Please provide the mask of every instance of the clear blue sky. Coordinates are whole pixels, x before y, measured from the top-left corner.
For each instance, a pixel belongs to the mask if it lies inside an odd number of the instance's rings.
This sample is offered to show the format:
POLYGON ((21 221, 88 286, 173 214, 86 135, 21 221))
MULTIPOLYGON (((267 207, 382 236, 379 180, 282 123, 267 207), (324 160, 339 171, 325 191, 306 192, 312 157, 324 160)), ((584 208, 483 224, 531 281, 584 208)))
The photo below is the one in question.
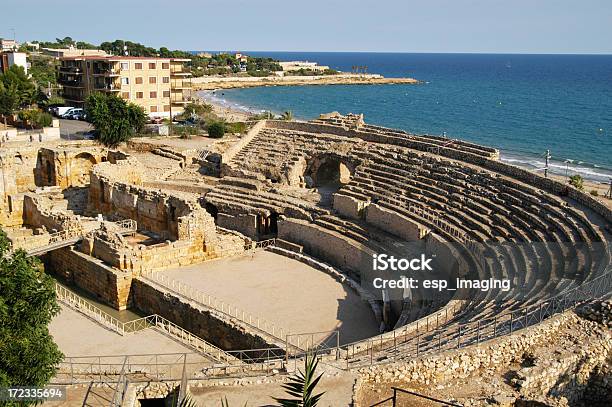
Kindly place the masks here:
POLYGON ((67 36, 96 44, 106 40, 128 39, 156 47, 163 46, 173 49, 200 50, 354 51, 547 53, 612 53, 612 0, 403 0, 353 1, 315 0, 293 2, 289 0, 179 0, 175 1, 143 0, 105 0, 101 1, 67 0, 2 0, 0 36, 13 38, 13 27, 18 40, 47 40, 67 36))

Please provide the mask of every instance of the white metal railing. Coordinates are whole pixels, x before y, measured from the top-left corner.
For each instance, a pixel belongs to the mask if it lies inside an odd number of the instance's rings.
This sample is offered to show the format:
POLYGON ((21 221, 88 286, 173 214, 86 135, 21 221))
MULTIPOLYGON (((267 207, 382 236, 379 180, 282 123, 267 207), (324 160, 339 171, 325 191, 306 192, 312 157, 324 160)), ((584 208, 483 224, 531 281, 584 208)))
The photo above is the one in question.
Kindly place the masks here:
POLYGON ((174 338, 187 345, 215 358, 217 361, 229 361, 235 359, 231 356, 221 349, 211 344, 165 318, 157 314, 153 314, 145 317, 124 323, 123 326, 124 333, 138 332, 149 327, 155 327, 169 334, 174 338))
POLYGON ((106 313, 94 305, 70 290, 60 284, 56 283, 56 294, 58 300, 89 317, 104 326, 122 335, 133 333, 153 327, 157 328, 167 333, 180 342, 208 355, 219 361, 226 361, 235 359, 224 351, 159 315, 155 314, 124 323, 116 318, 106 313))
POLYGON ((57 299, 67 305, 87 316, 104 326, 122 335, 125 335, 124 325, 121 321, 106 313, 94 305, 70 290, 60 284, 56 283, 55 287, 57 299))

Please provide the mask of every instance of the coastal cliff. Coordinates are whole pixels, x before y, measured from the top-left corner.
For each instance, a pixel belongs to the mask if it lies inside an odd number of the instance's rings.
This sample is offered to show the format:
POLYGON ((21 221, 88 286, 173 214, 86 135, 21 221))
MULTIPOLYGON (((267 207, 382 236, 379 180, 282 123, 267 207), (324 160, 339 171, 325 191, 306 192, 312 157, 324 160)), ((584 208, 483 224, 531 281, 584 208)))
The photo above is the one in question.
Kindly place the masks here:
POLYGON ((274 86, 291 86, 314 85, 361 85, 384 84, 417 84, 422 82, 412 78, 387 78, 380 75, 372 74, 341 74, 339 75, 311 76, 260 77, 227 77, 211 76, 192 78, 192 90, 204 90, 274 86))

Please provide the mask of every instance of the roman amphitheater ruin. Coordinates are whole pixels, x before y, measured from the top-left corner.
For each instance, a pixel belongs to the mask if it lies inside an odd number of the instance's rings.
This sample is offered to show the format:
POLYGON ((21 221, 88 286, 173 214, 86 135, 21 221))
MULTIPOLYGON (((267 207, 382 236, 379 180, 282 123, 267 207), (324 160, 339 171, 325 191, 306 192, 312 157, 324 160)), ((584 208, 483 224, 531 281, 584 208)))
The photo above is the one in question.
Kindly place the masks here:
MULTIPOLYGON (((175 391, 181 398, 188 391, 204 405, 218 405, 220 398, 249 393, 249 405, 270 404, 261 394, 281 396, 280 384, 301 365, 306 352, 317 352, 323 373, 324 405, 370 405, 390 397, 393 385, 461 405, 571 405, 576 400, 588 400, 591 405, 612 404, 610 303, 606 301, 612 291, 610 256, 612 210, 601 200, 568 185, 502 162, 497 150, 464 141, 405 132, 366 124, 361 115, 332 113, 308 122, 265 120, 251 123, 246 133, 216 142, 160 138, 137 138, 113 150, 89 141, 8 144, 0 151, 3 201, 0 222, 14 245, 42 259, 46 271, 55 276, 62 310, 50 328, 66 357, 52 383, 68 385, 75 405, 138 405, 138 400, 162 398, 175 391), (372 257, 379 252, 406 258, 420 252, 433 256, 435 275, 511 281, 512 290, 456 289, 432 293, 423 288, 376 290, 372 285, 372 257), (465 389, 480 380, 482 386, 471 393, 465 389), (125 312, 138 313, 126 319, 125 312)), ((427 405, 428 400, 416 397, 397 405, 427 405)))

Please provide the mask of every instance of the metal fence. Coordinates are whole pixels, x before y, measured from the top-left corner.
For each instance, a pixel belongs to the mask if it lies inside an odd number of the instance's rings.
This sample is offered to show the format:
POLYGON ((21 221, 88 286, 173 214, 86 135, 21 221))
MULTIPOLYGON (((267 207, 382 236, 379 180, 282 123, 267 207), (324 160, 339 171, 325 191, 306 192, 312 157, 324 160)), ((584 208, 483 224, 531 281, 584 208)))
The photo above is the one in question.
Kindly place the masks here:
POLYGON ((416 324, 410 324, 403 334, 396 335, 394 330, 392 338, 388 333, 363 341, 344 345, 342 350, 346 369, 389 362, 394 359, 402 359, 410 357, 417 357, 445 350, 457 349, 514 333, 515 331, 535 325, 553 316, 570 309, 585 301, 609 296, 612 291, 612 267, 608 267, 604 274, 546 300, 517 309, 486 317, 474 316, 475 320, 468 322, 460 322, 459 318, 465 318, 465 315, 444 320, 442 313, 437 314, 434 322, 430 316, 416 324))
POLYGON ((212 359, 218 362, 224 362, 233 361, 233 357, 229 355, 224 351, 159 315, 155 314, 127 322, 123 322, 106 313, 85 299, 56 282, 56 294, 58 300, 83 314, 104 326, 122 335, 133 333, 150 328, 155 328, 169 335, 181 343, 205 354, 212 359))
POLYGON ((399 399, 398 394, 407 394, 413 396, 417 398, 424 399, 434 403, 447 406, 458 407, 463 407, 459 404, 453 403, 442 400, 432 397, 421 394, 396 387, 391 387, 393 392, 392 396, 387 398, 372 405, 369 407, 375 407, 385 405, 390 402, 391 406, 394 407, 401 405, 405 405, 405 399, 402 403, 399 399), (401 402, 401 404, 397 403, 401 402))
MULTIPOLYGON (((612 291, 612 268, 603 275, 545 301, 495 316, 464 323, 451 320, 442 322, 439 318, 437 327, 431 318, 420 321, 418 330, 410 331, 404 335, 395 335, 390 341, 388 335, 341 346, 333 333, 321 333, 329 339, 315 346, 316 341, 307 338, 309 334, 300 334, 305 341, 300 343, 305 350, 292 347, 288 350, 278 347, 224 352, 228 357, 220 361, 212 361, 203 354, 197 353, 70 357, 61 362, 59 371, 54 380, 54 384, 99 382, 116 383, 129 374, 129 381, 164 380, 178 381, 216 377, 241 377, 275 372, 290 371, 310 351, 320 356, 325 363, 331 363, 338 368, 349 369, 427 355, 446 350, 457 349, 513 333, 521 329, 532 326, 588 300, 609 296, 612 291)), ((136 330, 150 323, 141 319, 131 324, 136 330)))

